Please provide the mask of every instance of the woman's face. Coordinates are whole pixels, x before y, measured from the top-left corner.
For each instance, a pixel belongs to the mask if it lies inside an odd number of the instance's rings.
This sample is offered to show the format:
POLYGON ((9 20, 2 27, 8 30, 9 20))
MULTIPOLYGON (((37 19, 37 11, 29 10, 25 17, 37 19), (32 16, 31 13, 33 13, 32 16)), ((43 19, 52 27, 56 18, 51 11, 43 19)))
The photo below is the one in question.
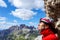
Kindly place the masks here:
POLYGON ((41 21, 38 25, 38 30, 43 30, 48 28, 48 25, 47 25, 42 22, 41 21))

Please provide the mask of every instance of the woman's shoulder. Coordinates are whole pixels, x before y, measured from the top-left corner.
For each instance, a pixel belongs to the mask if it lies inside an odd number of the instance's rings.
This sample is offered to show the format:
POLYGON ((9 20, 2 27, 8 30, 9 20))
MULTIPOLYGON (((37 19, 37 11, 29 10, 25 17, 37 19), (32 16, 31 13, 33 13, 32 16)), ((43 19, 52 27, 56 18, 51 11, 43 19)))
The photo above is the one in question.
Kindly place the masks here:
POLYGON ((48 35, 48 36, 43 39, 45 40, 58 40, 58 36, 57 38, 56 34, 52 34, 48 35))

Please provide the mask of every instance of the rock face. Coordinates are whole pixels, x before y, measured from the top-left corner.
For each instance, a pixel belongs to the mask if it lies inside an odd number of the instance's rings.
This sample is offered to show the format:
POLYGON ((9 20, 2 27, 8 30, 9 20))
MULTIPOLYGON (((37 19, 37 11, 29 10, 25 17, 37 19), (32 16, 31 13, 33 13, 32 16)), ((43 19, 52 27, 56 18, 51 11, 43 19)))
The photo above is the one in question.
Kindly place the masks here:
MULTIPOLYGON (((54 23, 56 28, 58 28, 58 30, 60 30, 60 0, 44 0, 45 8, 46 16, 54 19, 54 23)), ((59 31, 58 32, 60 33, 59 31)), ((59 35, 60 37, 60 34, 59 35)))
MULTIPOLYGON (((0 40, 15 40, 15 39, 20 37, 22 35, 23 36, 24 34, 24 36, 27 40, 29 36, 30 38, 31 33, 33 35, 33 34, 37 36, 38 34, 38 32, 34 26, 30 26, 23 24, 19 25, 21 26, 16 25, 12 26, 8 29, 4 30, 0 30, 0 40)), ((35 36, 33 36, 33 37, 34 37, 35 36)), ((21 38, 21 40, 22 40, 22 39, 21 38)))
POLYGON ((44 0, 45 8, 46 12, 46 16, 51 17, 56 20, 55 21, 55 23, 58 19, 59 17, 60 19, 60 0, 44 0))

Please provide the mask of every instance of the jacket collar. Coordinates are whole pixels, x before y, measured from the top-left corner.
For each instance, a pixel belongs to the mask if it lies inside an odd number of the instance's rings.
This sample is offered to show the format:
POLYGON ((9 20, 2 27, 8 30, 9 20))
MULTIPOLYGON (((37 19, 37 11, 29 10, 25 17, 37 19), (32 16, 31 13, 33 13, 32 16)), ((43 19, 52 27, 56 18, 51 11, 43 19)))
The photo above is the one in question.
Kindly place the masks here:
POLYGON ((40 32, 44 37, 49 35, 50 34, 54 34, 50 29, 46 29, 40 32))

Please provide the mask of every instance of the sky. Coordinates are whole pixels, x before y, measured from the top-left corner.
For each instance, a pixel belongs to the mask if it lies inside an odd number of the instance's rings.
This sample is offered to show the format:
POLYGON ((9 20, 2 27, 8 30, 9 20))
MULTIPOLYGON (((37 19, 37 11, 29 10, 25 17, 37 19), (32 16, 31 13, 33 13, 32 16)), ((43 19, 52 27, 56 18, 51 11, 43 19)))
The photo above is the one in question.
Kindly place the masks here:
POLYGON ((40 18, 42 18, 46 16, 45 13, 44 5, 44 1, 42 0, 0 0, 0 30, 7 29, 13 25, 17 25, 24 24, 31 26, 30 25, 34 26, 33 25, 37 28, 40 18))

